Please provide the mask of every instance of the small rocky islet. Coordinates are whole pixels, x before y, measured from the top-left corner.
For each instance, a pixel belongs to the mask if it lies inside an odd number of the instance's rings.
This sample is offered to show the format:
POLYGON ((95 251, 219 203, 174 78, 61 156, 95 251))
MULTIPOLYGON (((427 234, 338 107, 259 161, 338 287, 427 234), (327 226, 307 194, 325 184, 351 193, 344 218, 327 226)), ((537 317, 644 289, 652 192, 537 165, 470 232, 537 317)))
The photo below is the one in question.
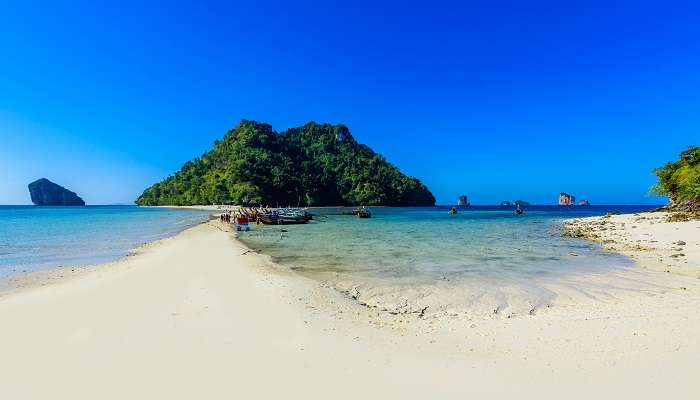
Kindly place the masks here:
POLYGON ((42 178, 28 184, 28 188, 30 193, 32 204, 39 206, 84 206, 85 202, 76 193, 69 190, 64 187, 53 182, 45 178, 42 178))

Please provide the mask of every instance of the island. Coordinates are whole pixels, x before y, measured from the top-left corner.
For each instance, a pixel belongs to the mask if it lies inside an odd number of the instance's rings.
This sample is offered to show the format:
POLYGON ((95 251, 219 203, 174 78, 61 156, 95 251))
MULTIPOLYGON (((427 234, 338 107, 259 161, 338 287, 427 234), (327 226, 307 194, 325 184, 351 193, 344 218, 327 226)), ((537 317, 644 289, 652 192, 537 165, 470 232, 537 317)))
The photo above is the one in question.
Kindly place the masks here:
POLYGON ((86 202, 75 193, 45 178, 41 178, 29 184, 28 187, 32 203, 38 206, 84 206, 86 202))
POLYGON ((321 206, 350 205, 431 206, 435 205, 435 197, 420 180, 406 175, 366 145, 358 143, 346 126, 310 122, 303 126, 276 133, 269 124, 248 120, 243 120, 220 140, 215 142, 213 148, 201 156, 185 163, 179 171, 145 190, 135 202, 140 205, 196 205, 209 204, 321 206))
POLYGON ((460 196, 459 196, 457 205, 460 206, 469 206, 470 204, 466 195, 462 195, 460 196))
POLYGON ((531 205, 530 202, 522 200, 517 200, 513 202, 513 205, 517 206, 521 206, 521 207, 525 206, 529 206, 531 205))

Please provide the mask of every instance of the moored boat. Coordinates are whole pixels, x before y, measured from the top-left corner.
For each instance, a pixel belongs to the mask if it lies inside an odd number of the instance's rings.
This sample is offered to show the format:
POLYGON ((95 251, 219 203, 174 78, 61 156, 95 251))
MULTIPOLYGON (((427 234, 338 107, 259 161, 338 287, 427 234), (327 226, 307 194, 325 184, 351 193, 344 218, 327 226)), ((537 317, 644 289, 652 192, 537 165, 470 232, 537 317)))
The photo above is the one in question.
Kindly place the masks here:
POLYGON ((275 225, 303 224, 313 219, 313 215, 306 210, 308 209, 294 208, 286 208, 270 209, 261 206, 257 208, 241 208, 240 212, 242 216, 247 217, 249 221, 254 221, 258 224, 275 225))
POLYGON ((310 220, 303 216, 295 216, 281 215, 276 212, 269 212, 271 213, 258 214, 256 219, 257 223, 261 223, 267 225, 282 225, 303 224, 308 223, 310 220))
POLYGON ((360 218, 371 218, 371 214, 372 215, 370 210, 363 207, 360 209, 358 209, 356 215, 360 218))
POLYGON ((279 216, 284 218, 299 219, 304 219, 307 221, 312 220, 313 218, 312 214, 308 212, 308 208, 293 208, 287 207, 289 208, 282 208, 275 210, 279 216))

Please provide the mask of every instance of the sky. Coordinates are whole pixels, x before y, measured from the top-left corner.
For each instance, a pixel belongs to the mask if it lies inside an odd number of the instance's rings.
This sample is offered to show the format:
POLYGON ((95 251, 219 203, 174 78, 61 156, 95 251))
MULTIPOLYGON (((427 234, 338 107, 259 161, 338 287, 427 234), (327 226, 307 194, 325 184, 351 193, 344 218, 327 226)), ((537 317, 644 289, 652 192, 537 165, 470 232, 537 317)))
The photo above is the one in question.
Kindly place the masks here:
POLYGON ((538 204, 554 204, 561 190, 597 204, 661 204, 666 200, 648 195, 654 180, 652 169, 674 159, 686 146, 700 143, 700 2, 588 1, 382 2, 168 2, 38 2, 9 0, 0 14, 0 204, 30 204, 27 183, 44 176, 78 193, 90 204, 130 203, 148 186, 177 171, 184 162, 203 153, 243 118, 270 123, 277 132, 312 121, 347 124, 356 140, 368 145, 406 173, 420 178, 432 191, 440 204, 453 204, 461 193, 468 195, 473 204, 496 204, 503 200, 523 199, 538 204))

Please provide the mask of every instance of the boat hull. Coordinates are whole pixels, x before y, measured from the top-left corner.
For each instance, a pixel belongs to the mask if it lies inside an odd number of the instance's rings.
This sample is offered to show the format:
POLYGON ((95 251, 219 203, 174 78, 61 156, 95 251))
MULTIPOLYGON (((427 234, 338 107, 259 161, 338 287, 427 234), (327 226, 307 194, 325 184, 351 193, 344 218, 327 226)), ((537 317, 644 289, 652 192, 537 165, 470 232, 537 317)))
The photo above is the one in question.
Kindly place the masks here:
POLYGON ((310 220, 303 218, 296 218, 292 219, 288 218, 275 217, 259 216, 257 221, 265 225, 286 225, 305 224, 310 220))

